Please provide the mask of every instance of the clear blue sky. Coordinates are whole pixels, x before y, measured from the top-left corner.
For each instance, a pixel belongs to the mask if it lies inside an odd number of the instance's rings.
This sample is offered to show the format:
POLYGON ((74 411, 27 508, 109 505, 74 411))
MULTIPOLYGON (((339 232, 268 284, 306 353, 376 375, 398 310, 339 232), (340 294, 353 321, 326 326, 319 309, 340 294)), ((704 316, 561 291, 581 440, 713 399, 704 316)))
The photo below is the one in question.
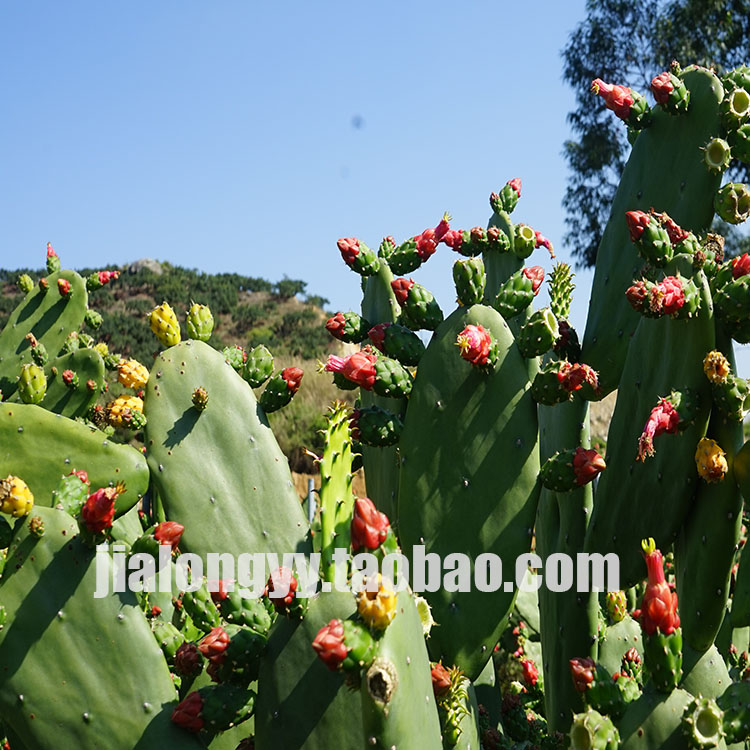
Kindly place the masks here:
MULTIPOLYGON (((65 264, 74 267, 127 263, 146 256, 212 272, 230 271, 277 280, 286 275, 308 281, 308 291, 329 298, 331 309, 358 309, 359 279, 341 262, 335 240, 352 234, 375 246, 388 233, 400 241, 436 223, 444 210, 452 212, 455 228, 484 224, 489 216, 488 195, 514 176, 523 178, 523 196, 513 218, 530 224, 553 240, 561 260, 571 259, 562 242, 564 223, 561 204, 567 170, 561 154, 574 94, 561 80, 560 50, 585 12, 584 0, 525 3, 491 2, 268 3, 182 0, 130 3, 28 1, 3 4, 0 14, 3 116, 0 120, 0 266, 41 265, 46 241, 51 241, 65 264)), ((433 291, 448 312, 454 297, 449 269, 456 255, 443 247, 415 277, 433 291)), ((572 322, 583 327, 591 273, 580 274, 572 322)), ((552 263, 539 251, 538 260, 549 270, 552 263)))

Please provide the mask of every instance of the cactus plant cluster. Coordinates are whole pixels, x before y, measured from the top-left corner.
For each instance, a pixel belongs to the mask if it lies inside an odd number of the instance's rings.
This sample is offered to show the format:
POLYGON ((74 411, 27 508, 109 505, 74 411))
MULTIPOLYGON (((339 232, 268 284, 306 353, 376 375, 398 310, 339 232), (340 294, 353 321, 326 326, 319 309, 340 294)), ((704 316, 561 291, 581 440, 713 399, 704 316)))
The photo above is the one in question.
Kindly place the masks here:
POLYGON ((731 158, 745 159, 750 115, 750 68, 740 67, 720 80, 711 70, 674 65, 651 82, 656 106, 628 87, 595 79, 592 89, 628 127, 632 146, 599 253, 586 329, 580 338, 568 319, 574 284, 570 267, 558 262, 547 276, 550 307, 533 309, 546 272, 528 260, 534 252, 555 254, 548 239, 525 223, 514 223, 523 186, 516 177, 491 196, 488 227, 453 228, 450 216, 401 242, 387 235, 375 250, 353 236, 337 241, 343 261, 362 279, 362 310, 335 313, 325 328, 350 349, 320 364, 338 387, 360 392, 354 410, 336 403, 327 416, 317 516, 309 524, 265 415, 291 401, 303 375, 296 367, 276 371, 268 349, 211 348, 212 314, 193 303, 184 328, 166 301, 151 312, 148 323, 163 348, 150 367, 110 353, 79 327, 97 323, 86 307, 88 291, 112 280, 110 271, 83 278, 61 268, 50 246, 46 278, 18 280, 26 295, 0 337, 0 548, 6 548, 0 585, 0 727, 10 748, 84 747, 277 748, 649 749, 742 748, 750 741, 750 563, 744 549, 743 496, 750 492, 750 447, 741 434, 750 385, 736 371, 732 341, 750 342, 750 255, 725 260, 722 239, 709 231, 714 212, 735 223, 750 215, 750 189, 720 180, 731 158), (549 561, 582 554, 619 557, 619 590, 599 591, 586 566, 574 568, 572 587, 556 585, 548 567, 537 591, 533 572, 508 586, 518 559, 549 561), (453 252, 457 308, 448 314, 412 275, 436 252, 453 252), (590 445, 589 404, 618 389, 604 456, 590 445), (354 497, 351 472, 358 452, 364 463, 369 497, 354 497), (105 368, 115 375, 123 395, 105 400, 105 368), (399 551, 410 567, 412 591, 391 563, 399 551), (142 450, 115 441, 112 429, 124 430, 142 450), (506 585, 489 585, 498 560, 506 585), (473 571, 451 556, 459 551, 473 561, 473 571), (215 552, 228 553, 217 570, 209 566, 215 552))

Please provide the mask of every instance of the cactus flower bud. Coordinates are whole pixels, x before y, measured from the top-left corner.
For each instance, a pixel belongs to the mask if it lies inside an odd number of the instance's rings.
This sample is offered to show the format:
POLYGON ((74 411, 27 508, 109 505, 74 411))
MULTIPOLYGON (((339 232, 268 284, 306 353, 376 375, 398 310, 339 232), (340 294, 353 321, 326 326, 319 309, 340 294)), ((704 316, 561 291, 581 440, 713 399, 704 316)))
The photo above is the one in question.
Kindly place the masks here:
POLYGON ((70 282, 66 279, 58 279, 57 282, 58 290, 61 296, 62 297, 67 299, 71 294, 71 286, 70 282))
POLYGON ((510 213, 513 211, 521 195, 521 178, 513 178, 506 183, 499 193, 492 193, 490 197, 490 203, 492 210, 496 213, 505 212, 510 213))
POLYGON ((606 602, 607 610, 612 621, 616 623, 622 621, 625 617, 627 613, 627 605, 625 591, 611 591, 606 593, 606 602))
POLYGON ((750 254, 746 252, 742 255, 732 259, 732 275, 734 279, 750 274, 750 254))
POLYGON ((522 270, 523 275, 527 278, 532 281, 532 289, 534 296, 536 296, 543 282, 545 274, 543 267, 539 266, 534 266, 532 267, 524 267, 522 270))
POLYGON ((623 120, 627 120, 634 102, 634 98, 630 89, 626 87, 614 84, 608 84, 598 78, 592 82, 591 89, 593 93, 601 96, 605 103, 606 107, 614 112, 616 116, 623 120))
POLYGON ((449 671, 442 663, 438 662, 431 669, 431 677, 433 690, 435 697, 446 695, 450 691, 451 685, 451 676, 449 671))
POLYGON ((669 71, 666 71, 654 77, 651 82, 651 89, 657 103, 664 105, 668 102, 670 96, 674 90, 674 86, 671 80, 672 77, 669 71))
POLYGON ((646 457, 654 456, 653 438, 664 433, 673 434, 678 431, 679 417, 677 409, 667 398, 661 398, 658 404, 651 411, 639 440, 637 460, 645 461, 646 457))
POLYGON ((329 333, 338 340, 347 343, 361 343, 367 336, 367 332, 371 327, 370 323, 356 313, 352 312, 338 312, 328 320, 325 326, 329 333))
POLYGON ((102 285, 106 285, 112 280, 116 280, 119 276, 119 271, 100 271, 97 275, 99 283, 102 285))
POLYGON ((383 322, 385 323, 380 323, 372 327, 368 332, 368 337, 372 343, 379 351, 384 352, 384 344, 386 333, 386 329, 393 324, 389 322, 383 322))
POLYGON ((569 660, 569 667, 576 691, 584 694, 594 682, 596 665, 594 659, 590 657, 576 657, 569 660))
POLYGON ((94 534, 100 533, 112 526, 115 512, 115 501, 117 497, 124 489, 122 485, 102 488, 89 495, 81 510, 81 516, 88 530, 94 534))
POLYGON ((538 669, 536 667, 534 663, 531 659, 526 659, 521 662, 524 682, 529 686, 533 687, 537 684, 539 677, 538 669))
POLYGON ((18 384, 18 391, 22 401, 28 404, 38 404, 44 399, 47 389, 47 380, 44 371, 41 366, 35 363, 27 363, 22 366, 18 384))
POLYGON ((656 547, 653 539, 643 540, 642 546, 648 571, 648 581, 642 601, 640 610, 635 610, 634 615, 639 621, 644 631, 649 635, 655 634, 657 630, 666 635, 672 634, 680 625, 680 619, 677 610, 677 594, 671 591, 665 579, 662 554, 656 547))
POLYGON ((52 247, 51 243, 47 242, 47 246, 46 263, 47 273, 51 274, 60 271, 61 265, 59 257, 52 247))
POLYGON ((330 355, 324 369, 330 372, 339 372, 348 380, 358 385, 366 390, 371 390, 375 382, 376 374, 374 364, 376 360, 376 356, 365 352, 356 352, 344 358, 334 355, 330 355))
POLYGON ((344 261, 351 269, 363 276, 367 276, 375 274, 379 269, 380 265, 379 260, 375 252, 362 242, 356 238, 342 238, 337 241, 337 245, 344 261))
POLYGON ((183 642, 178 648, 174 658, 174 667, 176 672, 181 675, 187 677, 195 676, 201 670, 203 659, 201 652, 195 643, 187 642, 183 642))
POLYGON ((295 395, 298 390, 304 373, 301 368, 293 367, 288 367, 281 371, 281 378, 285 381, 290 392, 295 395))
POLYGON ((212 661, 221 660, 229 644, 230 640, 228 633, 222 627, 218 626, 211 629, 208 635, 203 638, 198 645, 198 649, 205 658, 212 661))
POLYGON ((719 351, 713 350, 708 353, 703 361, 703 366, 704 372, 709 381, 715 384, 720 384, 726 382, 731 372, 731 367, 726 357, 719 351))
POLYGON ((184 526, 175 522, 168 521, 156 524, 154 531, 154 537, 161 545, 170 545, 173 551, 177 547, 184 531, 184 526))
POLYGON ((191 399, 194 407, 200 412, 204 411, 208 403, 208 393, 206 389, 202 387, 198 387, 193 391, 191 399))
POLYGON ((723 480, 728 470, 728 465, 725 452, 721 448, 714 440, 704 437, 699 442, 696 450, 695 461, 699 476, 707 482, 712 483, 723 480))
POLYGON ((635 243, 639 240, 650 223, 651 218, 648 213, 638 210, 626 212, 626 221, 629 229, 631 241, 635 243))
POLYGON ((186 318, 186 326, 188 334, 190 338, 206 342, 210 339, 214 326, 214 318, 208 306, 195 303, 192 303, 186 318))
POLYGON ((451 218, 449 214, 445 213, 442 219, 435 228, 425 230, 420 234, 414 237, 416 245, 416 252, 422 261, 426 261, 435 251, 438 245, 450 229, 449 222, 451 218))
POLYGON ((320 629, 313 641, 312 645, 318 656, 331 671, 336 671, 346 658, 348 654, 348 650, 344 642, 344 627, 342 621, 338 619, 332 619, 328 624, 320 629))
POLYGON ((200 732, 204 725, 204 722, 201 716, 203 705, 202 697, 198 691, 193 691, 182 701, 175 707, 171 716, 171 721, 181 727, 189 731, 196 733, 200 732))
POLYGON ((369 550, 375 550, 385 541, 390 525, 386 515, 378 511, 374 504, 369 498, 364 497, 355 499, 351 527, 351 540, 352 550, 356 552, 362 548, 369 550))
POLYGON ((590 482, 607 467, 602 456, 594 449, 585 449, 579 446, 575 451, 572 463, 575 476, 578 485, 582 486, 590 482))
POLYGON ((643 312, 647 307, 647 302, 649 295, 647 285, 643 280, 637 281, 626 290, 626 296, 633 309, 639 312, 643 312))
POLYGON ((16 282, 19 289, 23 294, 27 294, 33 290, 34 286, 33 280, 28 274, 24 273, 24 274, 19 275, 16 282))
POLYGON ((78 389, 79 383, 79 379, 78 375, 73 371, 69 369, 63 371, 61 377, 63 382, 65 386, 72 390, 78 389))
POLYGON ((264 593, 271 601, 277 611, 282 612, 289 608, 292 604, 294 600, 298 585, 297 580, 290 569, 282 566, 272 573, 269 577, 264 593))
POLYGON ((392 289, 397 300, 400 305, 404 305, 408 299, 409 293, 415 283, 413 279, 397 278, 391 282, 392 289))

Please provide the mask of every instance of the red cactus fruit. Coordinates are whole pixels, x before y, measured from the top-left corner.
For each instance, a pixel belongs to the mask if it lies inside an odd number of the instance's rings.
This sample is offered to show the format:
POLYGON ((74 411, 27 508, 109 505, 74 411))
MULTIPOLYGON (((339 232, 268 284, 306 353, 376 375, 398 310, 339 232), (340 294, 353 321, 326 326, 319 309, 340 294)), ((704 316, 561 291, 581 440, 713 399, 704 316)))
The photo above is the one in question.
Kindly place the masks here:
POLYGON ((230 640, 229 635, 222 627, 218 626, 211 629, 209 634, 204 637, 198 645, 198 649, 205 658, 212 660, 223 659, 230 640))
POLYGON ((539 677, 538 671, 534 663, 531 659, 527 659, 520 662, 523 670, 523 679, 526 684, 532 687, 537 684, 539 677))
POLYGON ((99 271, 98 274, 98 279, 100 284, 104 285, 108 284, 112 280, 116 280, 119 276, 119 271, 99 271))
POLYGON ((368 332, 368 336, 373 345, 382 352, 384 351, 383 346, 387 328, 393 324, 384 321, 384 323, 380 323, 372 327, 368 332))
POLYGON ((203 658, 198 646, 194 643, 190 642, 183 642, 177 649, 174 660, 174 665, 175 671, 181 675, 189 677, 198 673, 201 669, 203 658))
POLYGON ((59 292, 62 297, 68 297, 71 292, 71 287, 70 282, 66 279, 58 279, 57 284, 59 292))
POLYGON ((389 526, 389 521, 386 515, 378 511, 374 504, 369 498, 363 497, 355 500, 351 526, 351 543, 353 551, 357 551, 363 548, 371 550, 377 549, 387 537, 389 526))

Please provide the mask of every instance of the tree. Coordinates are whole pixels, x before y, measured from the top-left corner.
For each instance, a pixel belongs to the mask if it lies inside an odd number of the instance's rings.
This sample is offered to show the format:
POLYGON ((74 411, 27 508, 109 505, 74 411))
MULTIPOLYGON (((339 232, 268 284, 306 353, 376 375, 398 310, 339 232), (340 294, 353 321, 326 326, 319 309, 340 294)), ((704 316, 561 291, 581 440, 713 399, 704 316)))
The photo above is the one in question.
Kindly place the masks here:
MULTIPOLYGON (((576 139, 567 141, 562 150, 571 170, 563 202, 568 230, 564 239, 581 266, 592 266, 629 148, 625 128, 590 91, 591 80, 598 77, 610 82, 623 84, 645 93, 653 77, 667 68, 674 59, 685 65, 695 63, 714 68, 719 73, 750 61, 750 0, 587 0, 587 18, 572 33, 562 53, 564 64, 563 77, 576 91, 577 108, 567 116, 576 139)), ((749 171, 744 164, 732 168, 731 180, 745 180, 749 171)), ((739 233, 733 232, 735 243, 739 233)))

